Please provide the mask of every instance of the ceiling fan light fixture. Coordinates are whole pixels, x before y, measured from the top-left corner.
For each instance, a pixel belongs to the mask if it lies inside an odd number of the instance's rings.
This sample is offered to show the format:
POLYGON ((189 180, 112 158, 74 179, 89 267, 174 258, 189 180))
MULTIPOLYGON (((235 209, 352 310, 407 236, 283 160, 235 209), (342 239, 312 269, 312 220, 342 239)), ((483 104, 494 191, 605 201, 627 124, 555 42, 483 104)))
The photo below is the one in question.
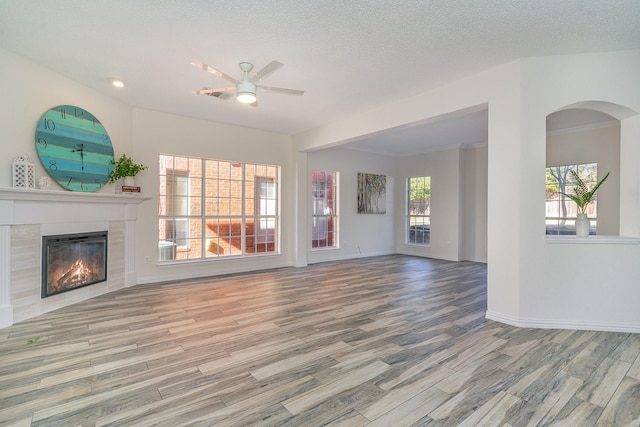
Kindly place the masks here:
POLYGON ((235 90, 236 98, 239 102, 252 105, 257 107, 257 88, 259 87, 263 90, 289 95, 302 95, 304 91, 278 87, 264 86, 260 84, 265 78, 284 65, 282 63, 274 60, 268 64, 251 77, 249 77, 249 72, 253 71, 253 64, 246 62, 242 62, 238 65, 244 74, 243 80, 239 80, 216 69, 199 61, 192 61, 192 65, 229 82, 233 83, 233 87, 205 88, 192 92, 195 94, 212 96, 223 99, 229 99, 235 90))
POLYGON ((255 84, 247 81, 243 81, 238 83, 236 87, 237 91, 237 100, 242 103, 250 104, 255 102, 257 98, 256 97, 256 88, 255 84))
POLYGON ((237 96, 237 100, 242 103, 249 104, 250 104, 256 101, 256 95, 252 93, 238 93, 237 96))

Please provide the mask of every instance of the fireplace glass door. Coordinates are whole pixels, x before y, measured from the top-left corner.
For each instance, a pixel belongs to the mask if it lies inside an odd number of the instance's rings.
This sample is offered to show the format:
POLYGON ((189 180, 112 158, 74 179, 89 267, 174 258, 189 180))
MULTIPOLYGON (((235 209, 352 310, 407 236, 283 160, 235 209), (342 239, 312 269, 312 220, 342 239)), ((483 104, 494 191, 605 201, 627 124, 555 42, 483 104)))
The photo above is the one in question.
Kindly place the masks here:
POLYGON ((85 233, 51 236, 43 236, 42 277, 42 298, 97 283, 107 280, 107 231, 85 233))

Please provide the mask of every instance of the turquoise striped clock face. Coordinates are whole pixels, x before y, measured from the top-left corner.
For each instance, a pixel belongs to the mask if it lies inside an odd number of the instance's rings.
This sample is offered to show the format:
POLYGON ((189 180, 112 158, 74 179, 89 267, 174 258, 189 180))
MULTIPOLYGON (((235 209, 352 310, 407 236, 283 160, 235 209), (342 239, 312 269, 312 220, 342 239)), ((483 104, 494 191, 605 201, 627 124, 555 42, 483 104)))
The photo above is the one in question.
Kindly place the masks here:
POLYGON ((56 182, 69 190, 81 192, 94 192, 101 188, 108 180, 113 167, 114 154, 112 144, 107 132, 98 119, 86 110, 72 105, 62 105, 50 109, 42 115, 36 129, 36 149, 43 167, 56 182))

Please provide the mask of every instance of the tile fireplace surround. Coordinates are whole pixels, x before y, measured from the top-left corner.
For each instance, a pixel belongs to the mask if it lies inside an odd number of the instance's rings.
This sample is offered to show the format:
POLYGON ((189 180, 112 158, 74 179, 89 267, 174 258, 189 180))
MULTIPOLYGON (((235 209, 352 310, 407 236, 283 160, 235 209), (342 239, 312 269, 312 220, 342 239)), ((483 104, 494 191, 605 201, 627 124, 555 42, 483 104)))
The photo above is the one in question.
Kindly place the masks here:
POLYGON ((0 188, 0 328, 6 327, 23 320, 118 289, 136 284, 135 258, 135 230, 137 205, 146 199, 141 197, 103 193, 77 193, 66 191, 51 191, 16 188, 0 188), (41 299, 41 276, 42 236, 99 231, 109 231, 108 248, 107 281, 41 299))

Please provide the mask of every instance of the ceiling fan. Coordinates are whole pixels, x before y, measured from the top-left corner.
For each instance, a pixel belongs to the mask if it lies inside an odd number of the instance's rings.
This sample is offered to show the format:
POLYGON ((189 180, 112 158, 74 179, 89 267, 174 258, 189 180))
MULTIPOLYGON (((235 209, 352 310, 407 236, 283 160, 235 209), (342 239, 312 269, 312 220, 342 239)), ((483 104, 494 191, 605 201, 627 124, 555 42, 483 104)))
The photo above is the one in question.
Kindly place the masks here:
POLYGON ((244 73, 243 79, 239 80, 216 69, 200 61, 193 61, 191 64, 198 68, 224 79, 235 85, 230 87, 210 88, 204 88, 200 90, 193 91, 194 94, 207 95, 213 96, 224 99, 228 99, 232 96, 232 92, 236 91, 236 99, 240 102, 257 106, 257 88, 268 91, 273 92, 290 95, 302 95, 305 91, 276 87, 266 86, 259 84, 268 76, 284 65, 283 63, 273 60, 250 78, 249 73, 253 70, 254 66, 248 62, 242 62, 238 65, 244 73))

